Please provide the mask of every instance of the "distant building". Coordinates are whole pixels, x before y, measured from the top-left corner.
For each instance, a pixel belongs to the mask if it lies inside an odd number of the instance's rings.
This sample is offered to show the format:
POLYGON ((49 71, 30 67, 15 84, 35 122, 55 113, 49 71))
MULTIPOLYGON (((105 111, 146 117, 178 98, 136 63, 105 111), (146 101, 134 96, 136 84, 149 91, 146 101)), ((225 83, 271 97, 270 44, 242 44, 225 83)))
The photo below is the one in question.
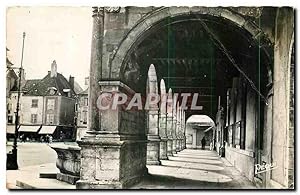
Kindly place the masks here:
POLYGON ((76 108, 77 118, 77 132, 76 139, 78 140, 82 138, 85 134, 87 130, 88 116, 88 87, 87 89, 78 94, 78 100, 76 108))
MULTIPOLYGON (((38 138, 47 134, 52 135, 57 139, 71 139, 74 135, 75 104, 76 100, 76 94, 74 91, 74 77, 70 76, 69 81, 61 74, 57 72, 57 65, 55 61, 51 65, 51 70, 42 80, 28 80, 21 86, 20 111, 20 122, 19 135, 24 134, 25 136, 29 136, 33 138, 38 138)), ((14 120, 15 116, 14 113, 16 109, 18 88, 11 92, 8 102, 8 112, 7 121, 7 133, 13 134, 14 120)))
MULTIPOLYGON (((14 69, 14 64, 10 61, 8 57, 6 57, 6 98, 8 98, 9 97, 11 92, 13 89, 13 88, 17 86, 18 76, 14 69)), ((9 50, 7 47, 6 49, 7 53, 9 50)))

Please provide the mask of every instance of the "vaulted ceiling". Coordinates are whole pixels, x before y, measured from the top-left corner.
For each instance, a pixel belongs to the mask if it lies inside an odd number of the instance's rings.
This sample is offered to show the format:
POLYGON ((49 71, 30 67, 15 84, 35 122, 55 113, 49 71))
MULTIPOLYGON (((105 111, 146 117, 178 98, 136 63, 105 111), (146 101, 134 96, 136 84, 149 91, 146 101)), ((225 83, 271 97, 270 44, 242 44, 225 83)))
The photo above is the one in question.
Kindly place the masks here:
MULTIPOLYGON (((215 115, 217 107, 217 100, 218 96, 222 96, 222 104, 225 100, 226 89, 231 87, 233 77, 239 76, 237 69, 233 66, 225 55, 213 41, 209 34, 197 20, 187 20, 183 17, 181 20, 177 20, 153 31, 139 44, 135 50, 135 54, 141 67, 141 75, 145 77, 150 64, 154 64, 159 80, 163 78, 165 80, 167 89, 172 88, 174 93, 200 93, 198 105, 205 105, 205 111, 211 116, 215 115)), ((253 42, 248 33, 226 21, 221 21, 215 18, 205 18, 201 18, 213 33, 222 43, 240 66, 254 82, 264 82, 257 75, 259 60, 264 57, 258 47, 253 42)))

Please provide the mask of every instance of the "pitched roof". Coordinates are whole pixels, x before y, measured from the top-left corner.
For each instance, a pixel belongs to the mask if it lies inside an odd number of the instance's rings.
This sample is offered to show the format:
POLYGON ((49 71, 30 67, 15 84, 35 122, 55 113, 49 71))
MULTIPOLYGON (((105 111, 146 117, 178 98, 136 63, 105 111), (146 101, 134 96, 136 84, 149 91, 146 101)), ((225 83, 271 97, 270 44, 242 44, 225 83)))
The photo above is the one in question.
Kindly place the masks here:
POLYGON ((36 85, 42 80, 40 79, 33 79, 29 80, 26 80, 25 84, 22 89, 22 91, 28 91, 29 90, 36 85))
MULTIPOLYGON (((40 96, 46 96, 55 95, 68 96, 68 94, 64 92, 64 89, 70 89, 71 96, 69 97, 75 97, 76 94, 75 93, 73 89, 71 89, 71 87, 69 83, 65 77, 61 74, 59 73, 58 72, 56 77, 51 77, 49 72, 43 79, 39 80, 32 81, 32 83, 29 83, 30 87, 29 87, 27 92, 23 95, 40 96), (56 94, 50 94, 50 89, 54 89, 55 93, 56 94)), ((25 85, 26 86, 27 82, 25 85)))
POLYGON ((7 68, 12 67, 10 66, 14 65, 6 56, 6 64, 7 68))

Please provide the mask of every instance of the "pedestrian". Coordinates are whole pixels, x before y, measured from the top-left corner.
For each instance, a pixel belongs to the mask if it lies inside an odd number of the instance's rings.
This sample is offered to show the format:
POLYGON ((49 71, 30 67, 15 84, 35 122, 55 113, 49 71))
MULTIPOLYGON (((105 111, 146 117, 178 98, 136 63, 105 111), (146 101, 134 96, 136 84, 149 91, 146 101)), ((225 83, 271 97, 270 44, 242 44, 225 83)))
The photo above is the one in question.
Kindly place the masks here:
POLYGON ((47 134, 45 138, 46 143, 49 143, 49 135, 47 134))
POLYGON ((205 141, 205 136, 204 136, 201 141, 203 151, 204 149, 205 151, 206 139, 205 141))
POLYGON ((41 143, 44 142, 44 137, 42 136, 41 135, 40 140, 41 143))
POLYGON ((51 135, 49 137, 49 143, 53 143, 52 142, 53 139, 51 135))
POLYGON ((26 136, 23 134, 22 138, 22 142, 24 142, 25 144, 26 140, 26 136))

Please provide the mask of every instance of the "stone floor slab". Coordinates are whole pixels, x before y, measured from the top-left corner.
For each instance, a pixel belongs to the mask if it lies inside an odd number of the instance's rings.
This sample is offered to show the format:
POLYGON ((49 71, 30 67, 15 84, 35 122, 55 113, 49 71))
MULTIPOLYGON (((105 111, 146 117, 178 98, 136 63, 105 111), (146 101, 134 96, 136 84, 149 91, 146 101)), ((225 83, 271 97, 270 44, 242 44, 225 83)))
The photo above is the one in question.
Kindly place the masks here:
POLYGON ((252 182, 251 182, 231 165, 226 159, 219 157, 215 151, 186 149, 169 158, 169 160, 162 160, 162 166, 147 166, 149 171, 149 175, 143 179, 140 183, 132 187, 134 189, 254 189, 255 187, 252 182))

